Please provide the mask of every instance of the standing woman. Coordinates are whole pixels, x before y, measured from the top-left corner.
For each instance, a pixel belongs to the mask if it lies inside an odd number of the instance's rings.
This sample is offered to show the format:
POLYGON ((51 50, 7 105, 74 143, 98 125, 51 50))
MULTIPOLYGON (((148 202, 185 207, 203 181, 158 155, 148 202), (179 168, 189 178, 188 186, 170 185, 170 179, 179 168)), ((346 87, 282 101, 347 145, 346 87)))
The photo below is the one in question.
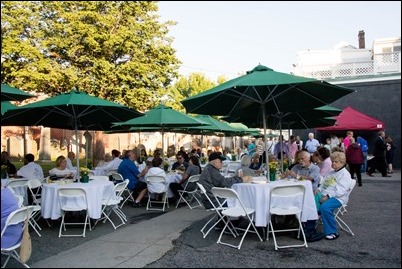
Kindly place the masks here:
POLYGON ((386 160, 388 167, 388 173, 393 173, 393 163, 396 147, 392 140, 393 139, 389 136, 387 136, 385 137, 386 147, 386 160))
POLYGON ((364 159, 363 152, 359 144, 355 143, 355 139, 352 137, 350 137, 350 145, 347 147, 345 155, 346 155, 346 161, 349 167, 349 171, 351 175, 353 179, 356 172, 358 186, 362 186, 361 167, 362 163, 363 165, 364 159))

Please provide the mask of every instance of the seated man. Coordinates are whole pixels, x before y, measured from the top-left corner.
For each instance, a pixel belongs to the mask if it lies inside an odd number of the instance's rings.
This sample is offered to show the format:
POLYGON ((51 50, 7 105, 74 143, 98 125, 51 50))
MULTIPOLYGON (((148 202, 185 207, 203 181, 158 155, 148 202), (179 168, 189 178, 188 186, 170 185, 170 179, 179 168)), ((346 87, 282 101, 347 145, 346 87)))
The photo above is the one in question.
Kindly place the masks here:
MULTIPOLYGON (((284 171, 282 178, 290 176, 296 178, 305 180, 309 180, 312 182, 313 192, 316 190, 320 181, 319 167, 311 162, 311 157, 310 153, 304 150, 300 150, 297 154, 298 163, 289 170, 284 171)), ((309 220, 304 223, 305 232, 307 241, 310 242, 321 240, 324 236, 323 234, 317 233, 315 228, 316 224, 316 220, 309 220)))
POLYGON ((129 183, 127 187, 128 189, 133 191, 133 194, 137 196, 134 201, 132 205, 134 207, 141 207, 140 202, 147 192, 147 184, 139 180, 140 173, 137 167, 134 163, 137 157, 134 151, 130 150, 125 152, 124 158, 118 167, 118 173, 121 174, 124 179, 129 179, 129 183))
POLYGON ((177 153, 176 156, 177 161, 172 165, 172 170, 182 170, 183 172, 186 171, 189 165, 189 163, 185 161, 184 157, 181 153, 177 153))
MULTIPOLYGON (((205 189, 207 194, 216 206, 218 207, 219 205, 211 191, 212 187, 225 187, 229 188, 235 183, 243 183, 243 182, 247 183, 252 181, 252 177, 243 175, 243 177, 238 177, 240 176, 235 175, 231 177, 225 177, 219 172, 222 167, 222 161, 227 159, 218 152, 214 152, 209 155, 209 162, 202 171, 200 177, 199 182, 205 189)), ((212 206, 206 197, 203 197, 202 201, 206 209, 212 208, 212 206)))
POLYGON ((42 167, 34 162, 34 155, 29 153, 25 155, 24 160, 24 166, 21 167, 17 172, 17 176, 30 179, 37 179, 42 180, 44 177, 44 173, 42 167))
POLYGON ((312 183, 313 191, 315 191, 320 181, 320 170, 318 166, 311 162, 311 155, 306 151, 302 150, 297 154, 298 163, 289 170, 285 170, 282 176, 282 178, 290 176, 296 178, 306 180, 310 180, 312 183))

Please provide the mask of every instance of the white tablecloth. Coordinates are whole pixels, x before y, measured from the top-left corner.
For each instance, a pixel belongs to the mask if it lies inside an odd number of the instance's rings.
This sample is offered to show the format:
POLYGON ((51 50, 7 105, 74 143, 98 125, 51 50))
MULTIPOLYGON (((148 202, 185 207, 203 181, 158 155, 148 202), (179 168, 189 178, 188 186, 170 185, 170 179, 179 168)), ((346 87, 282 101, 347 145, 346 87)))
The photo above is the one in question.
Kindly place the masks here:
POLYGON ((166 183, 168 187, 168 198, 170 198, 174 197, 174 195, 170 188, 169 189, 169 184, 173 182, 178 183, 181 181, 182 177, 182 175, 177 173, 167 173, 167 181, 166 183))
MULTIPOLYGON (((49 218, 55 220, 61 217, 62 213, 60 207, 57 194, 57 190, 61 187, 65 188, 72 187, 78 187, 82 188, 86 191, 89 207, 88 213, 91 219, 97 219, 101 217, 102 199, 108 198, 110 194, 114 191, 114 186, 113 182, 109 181, 101 180, 92 180, 87 183, 77 183, 61 184, 57 183, 43 184, 42 193, 41 207, 41 211, 42 217, 47 219, 49 218)), ((83 200, 71 200, 72 203, 78 203, 83 202, 83 200)))
MULTIPOLYGON (((256 226, 267 226, 267 222, 269 206, 269 194, 272 187, 280 185, 286 185, 297 184, 293 182, 285 180, 279 180, 264 184, 246 183, 241 183, 233 184, 232 188, 236 190, 244 206, 247 207, 255 208, 256 212, 255 213, 254 219, 256 226)), ((306 191, 301 221, 304 222, 308 220, 314 220, 318 219, 318 216, 315 203, 314 196, 312 189, 312 185, 310 181, 304 180, 303 181, 299 181, 296 183, 301 183, 306 186, 306 191)), ((230 207, 234 206, 234 202, 229 200, 228 201, 228 206, 230 207)))

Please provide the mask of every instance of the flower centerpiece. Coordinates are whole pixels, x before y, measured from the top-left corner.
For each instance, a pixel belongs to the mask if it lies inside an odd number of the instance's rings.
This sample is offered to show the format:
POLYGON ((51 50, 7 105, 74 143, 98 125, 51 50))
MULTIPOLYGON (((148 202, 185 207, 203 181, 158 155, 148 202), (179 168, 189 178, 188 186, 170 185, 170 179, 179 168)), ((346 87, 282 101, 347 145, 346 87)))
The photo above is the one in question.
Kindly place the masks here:
POLYGON ((84 183, 88 183, 89 181, 89 171, 91 170, 86 167, 80 167, 80 182, 84 183))
POLYGON ((269 162, 269 177, 270 181, 275 181, 276 177, 276 173, 278 168, 278 162, 276 161, 273 161, 269 162))
POLYGON ((3 179, 8 177, 7 174, 7 165, 1 165, 1 178, 3 179))
POLYGON ((270 174, 271 172, 275 172, 276 173, 278 165, 278 162, 274 161, 270 161, 272 162, 269 162, 269 170, 270 174))
POLYGON ((206 164, 207 162, 207 157, 204 156, 200 158, 201 165, 202 164, 206 164))
POLYGON ((165 172, 168 172, 170 164, 169 161, 165 160, 163 162, 163 168, 165 172))
POLYGON ((288 169, 289 165, 288 161, 286 158, 283 162, 283 170, 286 171, 288 169))

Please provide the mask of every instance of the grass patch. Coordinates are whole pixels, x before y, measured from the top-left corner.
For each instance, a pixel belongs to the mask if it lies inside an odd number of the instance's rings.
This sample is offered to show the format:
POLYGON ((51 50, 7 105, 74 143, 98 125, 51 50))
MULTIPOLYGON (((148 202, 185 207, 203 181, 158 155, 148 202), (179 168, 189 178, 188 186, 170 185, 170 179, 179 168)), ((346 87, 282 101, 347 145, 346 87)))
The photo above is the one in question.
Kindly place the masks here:
MULTIPOLYGON (((49 175, 49 170, 50 170, 55 167, 56 167, 56 165, 55 161, 35 161, 35 163, 39 164, 42 168, 45 177, 49 175)), ((22 161, 16 161, 12 162, 16 167, 17 171, 18 170, 24 165, 24 162, 22 161)), ((81 159, 83 160, 80 160, 80 164, 83 163, 85 163, 85 159, 81 159)), ((83 167, 81 164, 80 167, 83 167)), ((76 164, 75 162, 73 165, 76 164)))

